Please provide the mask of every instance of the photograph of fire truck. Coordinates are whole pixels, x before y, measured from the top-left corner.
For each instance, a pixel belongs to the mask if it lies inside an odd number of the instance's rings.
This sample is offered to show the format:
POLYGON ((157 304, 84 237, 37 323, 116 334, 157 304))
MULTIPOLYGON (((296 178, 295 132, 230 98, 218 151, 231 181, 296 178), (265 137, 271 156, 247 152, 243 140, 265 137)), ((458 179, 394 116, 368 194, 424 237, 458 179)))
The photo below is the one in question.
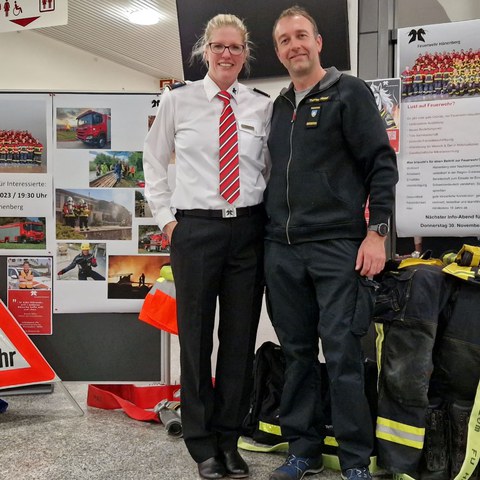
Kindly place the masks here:
POLYGON ((0 217, 0 249, 46 249, 45 221, 45 217, 0 217))
POLYGON ((101 149, 108 149, 111 145, 111 109, 107 108, 58 108, 56 110, 56 128, 57 148, 62 149, 75 149, 90 148, 94 146, 101 149))
POLYGON ((138 245, 138 254, 149 253, 161 253, 166 254, 170 253, 170 246, 168 238, 156 225, 139 225, 138 232, 138 236, 139 240, 138 245))

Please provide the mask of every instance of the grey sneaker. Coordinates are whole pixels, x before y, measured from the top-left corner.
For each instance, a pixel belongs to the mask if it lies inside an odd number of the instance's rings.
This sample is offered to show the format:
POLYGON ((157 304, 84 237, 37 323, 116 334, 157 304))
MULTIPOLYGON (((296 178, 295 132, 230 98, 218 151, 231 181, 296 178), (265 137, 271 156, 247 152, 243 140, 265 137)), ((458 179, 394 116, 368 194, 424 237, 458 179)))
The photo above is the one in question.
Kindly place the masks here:
POLYGON ((361 467, 357 468, 349 468, 351 469, 342 470, 341 474, 341 478, 344 480, 372 480, 372 477, 367 467, 361 467))
POLYGON ((324 469, 322 457, 317 458, 299 457, 289 454, 283 465, 278 468, 271 473, 269 480, 301 480, 305 475, 319 473, 324 469))

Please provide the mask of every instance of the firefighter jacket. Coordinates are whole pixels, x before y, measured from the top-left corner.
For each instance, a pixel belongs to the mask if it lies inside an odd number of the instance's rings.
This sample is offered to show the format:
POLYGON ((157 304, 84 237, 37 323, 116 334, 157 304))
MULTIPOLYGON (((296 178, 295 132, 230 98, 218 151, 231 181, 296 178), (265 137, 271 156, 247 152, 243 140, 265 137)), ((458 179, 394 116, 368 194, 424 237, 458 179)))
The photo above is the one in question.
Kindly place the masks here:
POLYGON ((386 273, 380 285, 374 312, 377 332, 377 359, 379 371, 378 398, 378 413, 376 431, 379 465, 393 473, 415 473, 418 469, 424 444, 426 411, 429 403, 428 394, 433 365, 433 349, 437 333, 440 314, 449 301, 453 280, 442 273, 441 265, 411 265, 403 269, 386 273))

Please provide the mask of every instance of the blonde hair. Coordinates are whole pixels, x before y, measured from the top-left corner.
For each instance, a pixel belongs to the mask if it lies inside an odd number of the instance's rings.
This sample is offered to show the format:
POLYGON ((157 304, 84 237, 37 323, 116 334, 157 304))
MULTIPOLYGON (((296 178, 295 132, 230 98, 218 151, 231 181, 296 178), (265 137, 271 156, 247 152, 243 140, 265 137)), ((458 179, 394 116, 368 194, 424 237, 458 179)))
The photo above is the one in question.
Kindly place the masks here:
POLYGON ((251 52, 253 45, 249 38, 250 36, 246 26, 242 20, 236 16, 231 14, 219 14, 209 20, 201 37, 197 41, 193 47, 190 59, 191 64, 196 60, 200 60, 209 68, 204 54, 208 44, 211 40, 214 30, 224 27, 232 27, 237 29, 243 37, 243 43, 245 46, 245 52, 246 54, 244 67, 247 74, 250 72, 250 60, 253 59, 251 52))

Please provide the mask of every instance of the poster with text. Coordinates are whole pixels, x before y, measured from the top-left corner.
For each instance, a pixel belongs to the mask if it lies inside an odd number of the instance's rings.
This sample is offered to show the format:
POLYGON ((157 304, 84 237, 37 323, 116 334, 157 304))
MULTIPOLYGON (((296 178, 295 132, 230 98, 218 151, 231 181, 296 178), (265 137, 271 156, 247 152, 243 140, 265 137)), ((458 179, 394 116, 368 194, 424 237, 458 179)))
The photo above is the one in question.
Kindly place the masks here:
POLYGON ((52 257, 7 257, 7 307, 28 335, 52 335, 52 257))
POLYGON ((398 29, 398 70, 401 74, 402 84, 402 104, 401 113, 402 133, 400 153, 398 157, 399 175, 396 198, 396 224, 398 237, 419 236, 480 236, 480 36, 480 19, 446 24, 428 25, 398 29))
MULTIPOLYGON (((2 94, 0 96, 0 224, 17 224, 28 218, 42 217, 50 222, 53 211, 52 186, 52 150, 51 146, 52 130, 51 97, 46 94, 2 94)), ((21 233, 16 235, 7 235, 10 241, 6 242, 0 238, 0 253, 4 250, 11 252, 16 249, 27 250, 30 246, 35 250, 48 248, 46 241, 38 242, 32 236, 21 233)))

